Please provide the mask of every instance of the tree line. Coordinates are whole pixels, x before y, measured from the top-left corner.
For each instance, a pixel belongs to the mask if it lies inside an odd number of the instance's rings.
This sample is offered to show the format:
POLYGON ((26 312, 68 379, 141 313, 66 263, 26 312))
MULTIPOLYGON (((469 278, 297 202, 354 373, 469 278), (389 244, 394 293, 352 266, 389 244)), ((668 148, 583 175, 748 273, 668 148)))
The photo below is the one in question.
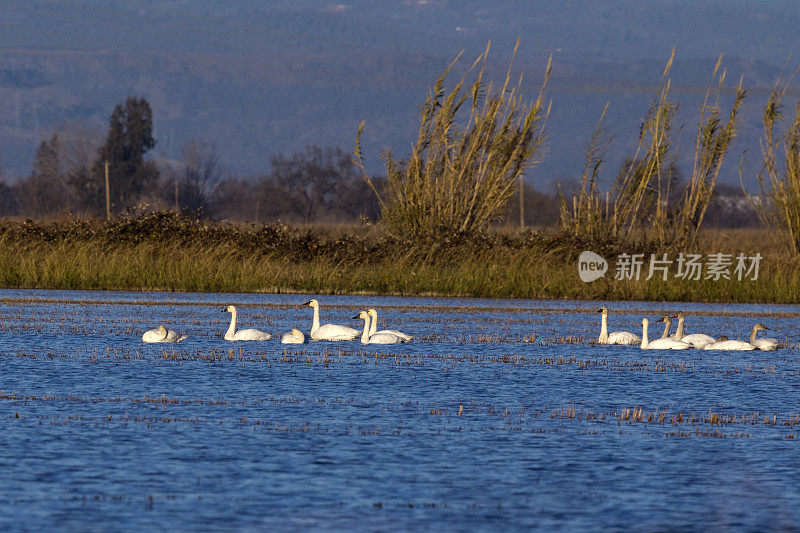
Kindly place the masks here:
MULTIPOLYGON (((269 171, 260 175, 240 177, 231 172, 222 161, 215 146, 200 139, 192 139, 183 146, 178 161, 157 160, 146 157, 158 142, 153 135, 153 111, 145 98, 129 97, 113 109, 107 131, 77 122, 64 124, 40 143, 36 151, 31 173, 12 182, 0 180, 0 217, 53 218, 67 216, 102 217, 106 215, 105 167, 108 162, 111 216, 138 210, 175 210, 202 217, 240 222, 304 224, 332 224, 379 220, 382 213, 376 195, 363 178, 349 153, 338 147, 309 146, 289 155, 280 154, 271 158, 269 171)), ((559 216, 558 194, 541 192, 525 182, 523 208, 525 225, 537 227, 557 225, 559 216)), ((499 224, 513 227, 519 225, 519 200, 515 197, 502 212, 499 224)), ((712 219, 726 225, 737 225, 737 215, 726 214, 724 205, 717 216, 712 212, 712 219)), ((386 186, 385 178, 375 177, 372 184, 383 192, 386 186)))
POLYGON ((137 210, 177 210, 211 218, 222 218, 237 221, 304 223, 345 222, 365 217, 374 219, 378 213, 376 202, 355 170, 350 157, 341 149, 310 146, 289 156, 278 155, 272 158, 270 172, 257 176, 241 178, 231 173, 221 161, 216 146, 199 139, 192 139, 183 146, 180 161, 159 161, 145 157, 157 144, 153 134, 153 112, 145 98, 130 97, 113 109, 106 134, 83 123, 67 123, 40 143, 36 151, 31 173, 13 182, 0 181, 0 216, 43 218, 64 216, 101 217, 106 216, 106 164, 108 169, 111 216, 137 210))

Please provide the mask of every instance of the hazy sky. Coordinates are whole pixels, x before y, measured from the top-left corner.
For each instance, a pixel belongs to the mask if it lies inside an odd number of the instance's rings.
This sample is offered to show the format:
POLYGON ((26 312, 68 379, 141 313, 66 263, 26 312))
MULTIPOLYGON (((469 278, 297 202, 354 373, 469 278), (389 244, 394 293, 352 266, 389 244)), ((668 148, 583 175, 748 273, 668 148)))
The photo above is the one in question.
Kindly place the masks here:
POLYGON ((674 98, 681 101, 681 145, 687 153, 693 143, 691 130, 699 95, 710 79, 714 60, 724 52, 730 85, 742 75, 750 91, 740 149, 757 150, 758 116, 766 94, 800 40, 800 3, 785 1, 542 1, 460 2, 443 0, 314 2, 310 1, 170 1, 6 0, 0 10, 0 157, 9 177, 28 173, 36 144, 65 121, 76 120, 105 125, 114 105, 129 95, 145 96, 154 107, 159 158, 178 158, 182 144, 195 136, 216 144, 229 166, 240 175, 267 172, 271 155, 302 149, 306 144, 339 145, 350 151, 358 122, 366 121, 365 147, 372 170, 379 171, 379 150, 390 147, 401 156, 412 143, 417 123, 416 110, 436 76, 460 50, 470 61, 491 41, 494 72, 501 77, 517 36, 522 40, 514 68, 525 75, 531 95, 538 87, 547 56, 554 55, 554 77, 548 94, 553 99, 548 157, 537 172, 543 184, 579 174, 585 145, 605 103, 609 101, 608 128, 617 136, 609 163, 613 167, 629 152, 667 56, 675 47, 674 98))

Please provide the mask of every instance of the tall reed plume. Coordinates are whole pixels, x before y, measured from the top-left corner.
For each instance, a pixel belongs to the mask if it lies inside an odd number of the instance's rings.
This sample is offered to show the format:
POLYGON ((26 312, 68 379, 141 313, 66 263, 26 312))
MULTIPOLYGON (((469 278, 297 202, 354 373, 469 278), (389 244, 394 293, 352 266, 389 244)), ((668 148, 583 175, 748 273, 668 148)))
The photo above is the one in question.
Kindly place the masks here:
MULTIPOLYGON (((459 58, 460 54, 438 78, 421 109, 421 120, 417 139, 408 158, 404 160, 396 160, 390 151, 383 154, 388 182, 385 191, 379 191, 364 169, 360 140, 364 124, 360 125, 356 141, 355 156, 367 182, 378 197, 384 222, 392 233, 404 236, 445 232, 476 233, 486 230, 490 222, 498 218, 515 192, 516 181, 523 172, 539 162, 544 152, 545 125, 549 112, 544 93, 551 71, 551 60, 547 65, 543 83, 535 100, 529 103, 524 97, 521 77, 513 84, 510 64, 502 87, 496 88, 494 84, 485 80, 489 45, 451 90, 445 88, 446 77, 459 58), (468 84, 467 77, 479 66, 472 82, 468 84)), ((519 39, 514 50, 515 56, 519 45, 519 39)))

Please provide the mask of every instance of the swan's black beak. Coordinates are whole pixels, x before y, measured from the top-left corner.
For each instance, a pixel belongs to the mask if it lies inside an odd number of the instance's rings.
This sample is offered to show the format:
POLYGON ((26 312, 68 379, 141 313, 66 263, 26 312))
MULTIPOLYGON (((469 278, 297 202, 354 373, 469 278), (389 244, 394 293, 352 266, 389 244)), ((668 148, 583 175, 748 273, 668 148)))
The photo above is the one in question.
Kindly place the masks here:
POLYGON ((765 326, 763 326, 763 329, 765 330, 769 330, 771 329, 765 326))
POLYGON ((603 309, 597 309, 596 313, 597 312, 598 313, 602 313, 603 311, 603 309))
POLYGON ((307 306, 311 304, 311 301, 308 301, 304 303, 303 302, 302 306, 307 306))
POLYGON ((660 317, 662 318, 657 319, 657 322, 662 322, 664 321, 664 317, 660 317))
POLYGON ((352 319, 360 319, 361 317, 357 315, 358 316, 353 316, 352 319))

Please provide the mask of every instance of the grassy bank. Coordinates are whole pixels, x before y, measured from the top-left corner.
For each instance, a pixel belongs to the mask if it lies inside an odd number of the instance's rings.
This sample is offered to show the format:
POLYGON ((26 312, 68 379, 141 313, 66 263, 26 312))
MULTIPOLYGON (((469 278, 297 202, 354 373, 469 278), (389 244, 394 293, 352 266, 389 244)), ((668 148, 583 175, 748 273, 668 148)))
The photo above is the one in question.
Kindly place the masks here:
POLYGON ((760 275, 756 281, 659 279, 645 280, 648 265, 644 266, 641 281, 614 281, 614 259, 618 253, 657 252, 661 250, 617 250, 612 243, 581 243, 555 234, 531 233, 510 236, 497 234, 471 239, 456 236, 413 243, 399 241, 364 227, 349 230, 301 229, 280 226, 248 227, 207 223, 159 214, 141 219, 110 223, 71 221, 48 223, 0 223, 0 287, 15 288, 138 290, 239 292, 303 292, 319 294, 367 293, 371 294, 538 298, 617 299, 692 301, 800 303, 800 264, 770 241, 765 231, 745 230, 709 233, 699 247, 705 253, 761 253, 760 275), (588 284, 581 281, 577 273, 577 255, 586 248, 601 254, 610 261, 606 277, 588 284))

